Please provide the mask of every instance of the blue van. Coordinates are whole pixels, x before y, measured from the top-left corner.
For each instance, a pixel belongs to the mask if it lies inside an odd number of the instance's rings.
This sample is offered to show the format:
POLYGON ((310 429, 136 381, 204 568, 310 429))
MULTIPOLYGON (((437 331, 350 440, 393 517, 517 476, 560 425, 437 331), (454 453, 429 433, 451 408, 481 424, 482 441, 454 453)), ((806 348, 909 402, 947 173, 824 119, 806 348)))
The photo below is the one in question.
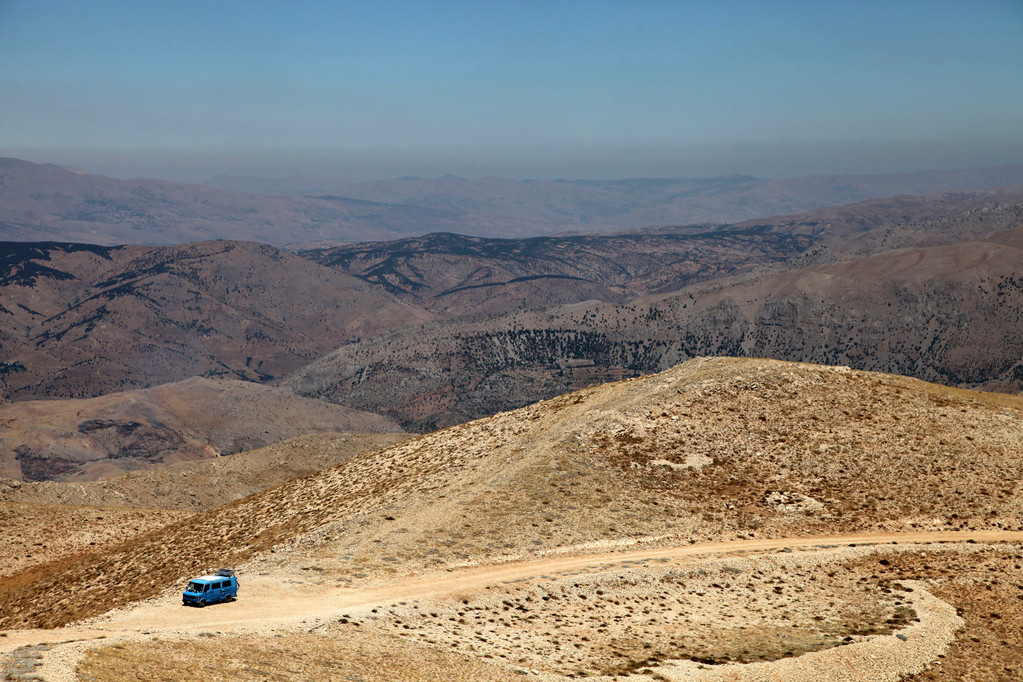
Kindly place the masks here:
POLYGON ((238 587, 238 581, 233 570, 225 569, 220 569, 213 575, 207 575, 191 580, 182 594, 183 605, 193 605, 201 608, 209 604, 224 601, 234 601, 237 595, 238 587))

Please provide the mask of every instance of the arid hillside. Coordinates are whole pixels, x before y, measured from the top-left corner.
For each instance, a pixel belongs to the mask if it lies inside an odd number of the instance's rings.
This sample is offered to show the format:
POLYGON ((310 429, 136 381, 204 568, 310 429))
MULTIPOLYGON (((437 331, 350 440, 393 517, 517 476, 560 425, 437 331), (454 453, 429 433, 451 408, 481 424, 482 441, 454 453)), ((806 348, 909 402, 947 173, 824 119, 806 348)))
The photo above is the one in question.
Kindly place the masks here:
MULTIPOLYGON (((93 480, 136 469, 189 460, 212 458, 258 448, 304 434, 332 432, 381 433, 401 431, 397 424, 387 418, 315 400, 304 399, 286 391, 249 382, 194 378, 142 390, 86 399, 27 401, 0 406, 0 476, 18 480, 93 480)), ((157 502, 137 506, 160 506, 157 502)))
MULTIPOLYGON (((388 415, 408 429, 425 431, 527 404, 596 383, 662 370, 700 355, 739 355, 847 365, 860 369, 905 374, 950 385, 1016 391, 1023 387, 1023 256, 1018 229, 993 233, 989 239, 938 246, 898 249, 852 260, 709 281, 625 304, 593 302, 431 323, 420 328, 397 330, 341 348, 296 373, 284 382, 299 394, 388 415)), ((989 223, 997 229, 1019 218, 1015 208, 989 223)), ((946 223, 937 220, 925 226, 936 229, 946 223)), ((918 225, 917 238, 929 231, 918 225)))
POLYGON ((632 234, 548 237, 519 240, 482 238, 438 233, 394 242, 359 244, 299 252, 303 256, 376 285, 406 301, 448 316, 538 307, 589 300, 624 301, 647 293, 675 290, 688 283, 720 277, 779 262, 795 256, 817 241, 811 237, 756 229, 735 229, 718 226, 653 229, 632 234))
POLYGON ((0 575, 19 573, 35 566, 62 561, 69 557, 115 545, 172 522, 189 517, 197 511, 214 508, 336 464, 355 455, 389 446, 406 438, 406 434, 327 433, 290 439, 265 448, 203 460, 180 462, 84 482, 23 482, 0 477, 0 554, 8 559, 0 563, 0 575))
POLYGON ((0 627, 53 626, 153 595, 211 564, 235 565, 254 559, 247 571, 314 569, 318 580, 348 585, 387 581, 409 572, 643 544, 669 545, 725 539, 842 532, 1021 528, 1023 505, 1017 486, 1022 476, 1023 402, 1019 397, 958 390, 901 377, 822 366, 749 359, 696 359, 663 373, 597 387, 416 438, 382 451, 356 456, 332 468, 152 532, 109 551, 12 577, 0 584, 0 627))
POLYGON ((213 458, 173 463, 142 470, 136 470, 91 481, 50 481, 26 482, 0 478, 0 502, 45 505, 67 505, 98 508, 163 509, 193 512, 214 508, 334 465, 357 454, 384 448, 406 439, 410 435, 402 433, 319 433, 292 438, 261 448, 213 458))
POLYGON ((3 244, 0 259, 5 265, 0 283, 0 343, 4 356, 0 365, 0 390, 14 399, 87 397, 181 380, 196 375, 265 381, 296 369, 344 343, 398 326, 432 318, 431 314, 408 306, 359 280, 266 245, 220 241, 169 247, 102 247, 62 244, 3 244))
POLYGON ((686 285, 765 267, 785 268, 856 259, 897 248, 947 245, 986 237, 996 231, 1011 230, 1023 224, 1023 187, 969 192, 943 192, 923 197, 905 195, 816 210, 808 213, 750 221, 743 224, 652 228, 619 234, 546 237, 523 240, 483 238, 449 234, 435 234, 390 242, 364 243, 301 251, 303 256, 363 280, 416 305, 453 316, 597 300, 620 302, 648 294, 674 291, 686 285))

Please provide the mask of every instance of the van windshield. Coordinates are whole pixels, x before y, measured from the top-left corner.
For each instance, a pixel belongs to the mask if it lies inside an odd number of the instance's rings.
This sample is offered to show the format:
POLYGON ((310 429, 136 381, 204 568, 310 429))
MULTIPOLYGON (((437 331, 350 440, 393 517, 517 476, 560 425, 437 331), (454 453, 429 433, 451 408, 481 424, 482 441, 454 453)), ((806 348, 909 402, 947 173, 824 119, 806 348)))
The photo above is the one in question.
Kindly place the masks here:
POLYGON ((194 582, 190 582, 187 587, 185 591, 196 593, 201 593, 204 589, 204 585, 200 583, 194 582))

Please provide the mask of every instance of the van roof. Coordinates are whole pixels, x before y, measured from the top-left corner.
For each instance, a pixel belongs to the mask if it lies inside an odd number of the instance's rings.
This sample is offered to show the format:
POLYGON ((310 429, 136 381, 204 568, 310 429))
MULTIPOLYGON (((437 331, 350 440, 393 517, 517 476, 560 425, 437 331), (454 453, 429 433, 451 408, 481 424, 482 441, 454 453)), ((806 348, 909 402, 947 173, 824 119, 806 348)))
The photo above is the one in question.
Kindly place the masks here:
POLYGON ((196 578, 194 578, 193 581, 200 581, 211 582, 223 580, 223 577, 214 575, 207 575, 196 578))

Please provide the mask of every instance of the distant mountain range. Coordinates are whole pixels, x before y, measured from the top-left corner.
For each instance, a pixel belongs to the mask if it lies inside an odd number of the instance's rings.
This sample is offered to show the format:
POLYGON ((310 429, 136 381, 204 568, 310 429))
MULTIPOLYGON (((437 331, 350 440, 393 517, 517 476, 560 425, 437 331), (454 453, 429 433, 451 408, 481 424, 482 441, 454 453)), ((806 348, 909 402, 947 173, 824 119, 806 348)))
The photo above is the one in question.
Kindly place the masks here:
POLYGON ((595 382, 659 370, 695 355, 755 355, 830 363, 908 374, 952 384, 1016 390, 1023 385, 1019 282, 1023 281, 1023 190, 1004 189, 885 199, 731 226, 660 229, 624 234, 494 240, 446 234, 289 253, 267 245, 219 240, 168 247, 6 243, 0 253, 4 273, 0 280, 0 387, 10 399, 83 398, 202 376, 265 382, 284 379, 299 394, 390 417, 407 429, 421 430, 493 413, 595 382))
POLYGON ((440 231, 482 237, 529 237, 581 231, 605 232, 656 226, 733 223, 758 217, 793 214, 828 206, 902 194, 925 195, 936 191, 976 189, 1023 184, 1023 164, 994 168, 879 175, 819 176, 782 180, 764 180, 742 175, 696 179, 633 179, 606 181, 522 181, 499 178, 469 180, 448 176, 436 179, 406 178, 335 186, 323 179, 275 181, 217 177, 202 185, 147 179, 119 180, 50 164, 38 164, 0 157, 0 241, 57 241, 106 245, 135 244, 162 245, 216 239, 256 241, 276 245, 392 240, 440 231))
MULTIPOLYGON (((844 262, 706 281, 673 292, 622 303, 597 301, 433 322, 421 327, 395 330, 357 344, 346 345, 289 378, 285 383, 302 396, 329 400, 356 409, 380 411, 410 429, 425 431, 518 407, 585 386, 656 372, 696 356, 752 356, 816 362, 904 374, 952 385, 1019 391, 1023 384, 1023 229, 951 245, 899 249, 844 262)), ((1017 208, 1014 218, 1023 226, 1023 211, 1017 208)))
POLYGON ((448 175, 437 179, 408 177, 353 184, 321 177, 274 179, 219 176, 204 183, 209 186, 238 191, 311 195, 322 194, 435 210, 464 212, 480 223, 477 229, 455 231, 476 236, 489 236, 488 224, 520 226, 506 236, 524 236, 523 229, 534 235, 579 230, 619 230, 652 226, 732 223, 767 216, 796 214, 820 208, 904 194, 925 195, 940 191, 980 189, 1023 184, 1023 164, 992 168, 867 175, 825 175, 773 180, 744 175, 683 179, 644 178, 601 181, 587 180, 514 180, 503 178, 466 179, 448 175))
POLYGON ((596 299, 621 302, 652 293, 669 292, 693 283, 737 274, 770 264, 780 267, 844 260, 902 246, 932 246, 985 236, 997 223, 1002 230, 1015 227, 1008 209, 1023 199, 1023 187, 964 192, 942 192, 923 197, 907 195, 825 208, 798 215, 753 220, 734 225, 651 228, 624 233, 542 237, 522 240, 480 238, 441 233, 394 241, 363 243, 299 251, 300 255, 379 287, 416 306, 449 315, 528 308, 596 299))
POLYGON ((403 206, 391 206, 338 197, 265 196, 226 191, 198 185, 150 179, 123 180, 85 173, 54 165, 41 165, 15 159, 0 158, 0 239, 11 241, 58 241, 107 245, 136 244, 161 245, 216 239, 237 239, 281 245, 292 242, 329 241, 353 241, 397 237, 439 230, 454 230, 465 224, 465 217, 459 212, 403 206))

